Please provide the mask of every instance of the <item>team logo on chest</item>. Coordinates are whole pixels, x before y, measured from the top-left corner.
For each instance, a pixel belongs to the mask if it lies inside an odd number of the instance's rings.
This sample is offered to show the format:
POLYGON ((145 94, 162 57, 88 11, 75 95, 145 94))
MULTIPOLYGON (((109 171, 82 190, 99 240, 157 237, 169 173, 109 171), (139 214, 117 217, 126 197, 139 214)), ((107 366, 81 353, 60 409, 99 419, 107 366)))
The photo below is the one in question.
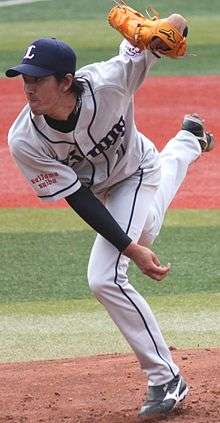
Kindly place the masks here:
POLYGON ((62 163, 73 168, 74 168, 75 165, 81 163, 83 161, 84 157, 83 154, 82 156, 78 150, 79 149, 74 148, 73 150, 69 152, 68 156, 64 159, 62 160, 58 160, 62 163))
POLYGON ((117 142, 117 140, 123 136, 125 132, 125 122, 123 116, 121 116, 118 122, 112 128, 107 134, 104 138, 102 138, 100 142, 99 142, 87 153, 87 157, 91 156, 93 158, 101 154, 108 149, 117 142))
POLYGON ((73 168, 78 165, 87 157, 88 159, 97 157, 99 155, 110 148, 113 145, 124 135, 125 131, 125 121, 122 115, 119 120, 106 135, 106 136, 101 139, 101 141, 96 144, 88 153, 84 155, 78 148, 76 143, 73 148, 63 160, 59 159, 60 162, 64 164, 73 168))

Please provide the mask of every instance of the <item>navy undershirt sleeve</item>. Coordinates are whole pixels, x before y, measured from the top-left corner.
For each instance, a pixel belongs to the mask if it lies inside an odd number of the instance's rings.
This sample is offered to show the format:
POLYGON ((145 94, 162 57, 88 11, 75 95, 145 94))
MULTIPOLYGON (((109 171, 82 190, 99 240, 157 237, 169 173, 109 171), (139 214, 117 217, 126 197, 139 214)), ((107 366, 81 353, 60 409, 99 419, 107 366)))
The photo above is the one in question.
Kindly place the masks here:
POLYGON ((67 201, 67 202, 82 219, 93 228, 96 232, 100 234, 120 251, 122 252, 132 241, 119 225, 114 219, 110 213, 106 208, 95 196, 88 188, 82 186, 79 190, 64 199, 67 201))

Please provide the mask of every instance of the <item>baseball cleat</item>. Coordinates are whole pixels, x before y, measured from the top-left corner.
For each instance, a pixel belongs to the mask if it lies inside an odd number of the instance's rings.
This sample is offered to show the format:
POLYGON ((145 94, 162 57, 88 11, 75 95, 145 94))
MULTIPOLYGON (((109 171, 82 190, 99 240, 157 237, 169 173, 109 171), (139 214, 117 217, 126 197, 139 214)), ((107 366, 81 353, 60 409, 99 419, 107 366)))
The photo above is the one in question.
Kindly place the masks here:
POLYGON ((147 397, 140 410, 139 415, 141 417, 154 417, 157 415, 165 415, 169 413, 184 399, 187 394, 189 390, 185 381, 180 375, 177 375, 169 382, 165 384, 157 386, 149 386, 148 388, 147 397))
POLYGON ((185 115, 182 125, 181 129, 190 132, 196 136, 200 144, 202 151, 202 152, 206 152, 211 151, 214 147, 215 142, 213 134, 210 133, 204 130, 204 122, 200 117, 199 115, 195 114, 188 114, 190 115, 185 115))

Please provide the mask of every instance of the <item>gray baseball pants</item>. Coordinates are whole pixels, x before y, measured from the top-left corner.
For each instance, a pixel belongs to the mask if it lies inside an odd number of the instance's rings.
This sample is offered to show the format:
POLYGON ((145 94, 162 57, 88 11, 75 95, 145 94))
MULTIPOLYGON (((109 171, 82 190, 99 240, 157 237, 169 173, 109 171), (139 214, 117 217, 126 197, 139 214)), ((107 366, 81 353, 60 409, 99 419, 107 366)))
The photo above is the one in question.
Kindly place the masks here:
MULTIPOLYGON (((105 307, 109 314, 124 336, 136 355, 143 370, 147 373, 149 385, 161 385, 172 379, 179 371, 178 366, 174 363, 168 347, 163 337, 157 322, 146 300, 137 292, 128 279, 127 274, 129 259, 121 253, 101 236, 97 234, 91 253, 88 268, 88 279, 91 290, 97 298, 105 307)), ((201 148, 195 136, 185 131, 180 131, 174 138, 170 140, 159 154, 159 158, 161 163, 160 174, 153 175, 145 174, 145 167, 144 163, 138 171, 129 178, 114 186, 108 193, 105 205, 114 217, 131 238, 142 245, 148 246, 153 243, 160 231, 166 211, 184 179, 189 165, 201 155, 201 148), (160 180, 158 185, 156 180, 160 180)), ((146 279, 146 283, 156 283, 151 281, 146 279)), ((146 157, 146 167, 148 166, 146 157)))

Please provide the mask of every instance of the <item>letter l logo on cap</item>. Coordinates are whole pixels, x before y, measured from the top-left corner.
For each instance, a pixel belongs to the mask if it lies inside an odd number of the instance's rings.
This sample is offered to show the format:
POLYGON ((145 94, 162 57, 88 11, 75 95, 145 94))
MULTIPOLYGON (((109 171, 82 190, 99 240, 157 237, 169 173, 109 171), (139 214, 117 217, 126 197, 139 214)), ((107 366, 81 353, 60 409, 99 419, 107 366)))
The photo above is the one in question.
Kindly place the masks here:
POLYGON ((32 59, 34 56, 34 52, 32 55, 31 53, 32 49, 35 49, 36 48, 35 45, 32 45, 28 47, 26 54, 25 53, 24 59, 32 59))

